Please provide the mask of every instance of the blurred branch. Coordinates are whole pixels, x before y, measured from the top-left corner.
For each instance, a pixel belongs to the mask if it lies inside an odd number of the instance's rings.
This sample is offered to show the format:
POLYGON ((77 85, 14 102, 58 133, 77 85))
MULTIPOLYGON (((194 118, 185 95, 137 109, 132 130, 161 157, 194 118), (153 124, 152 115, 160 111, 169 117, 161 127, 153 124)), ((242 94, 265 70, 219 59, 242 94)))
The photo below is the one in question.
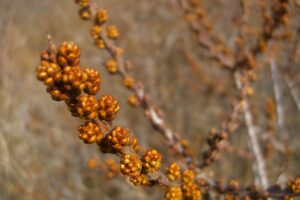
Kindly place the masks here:
POLYGON ((223 83, 222 83, 218 81, 219 78, 210 79, 209 76, 203 68, 204 67, 200 64, 191 51, 186 41, 184 41, 183 54, 184 52, 185 57, 188 62, 188 66, 189 66, 193 73, 197 78, 197 85, 204 85, 205 86, 207 91, 210 92, 219 94, 223 94, 225 93, 224 80, 223 83), (199 80, 202 83, 200 84, 199 84, 199 80))
MULTIPOLYGON (((124 54, 123 49, 117 46, 113 40, 107 36, 106 31, 102 31, 97 34, 104 46, 103 47, 107 50, 110 55, 117 63, 117 73, 122 79, 124 82, 129 77, 131 78, 133 83, 131 87, 126 87, 133 92, 138 99, 141 107, 144 111, 145 115, 155 129, 163 136, 168 147, 172 150, 177 154, 182 156, 185 160, 188 166, 192 161, 191 157, 187 151, 186 147, 181 144, 181 140, 180 136, 171 129, 166 123, 161 110, 157 107, 151 99, 149 94, 144 90, 144 86, 141 81, 137 81, 132 77, 130 73, 130 69, 132 69, 131 63, 124 58, 124 54)), ((97 10, 98 9, 96 4, 84 2, 89 10, 89 20, 93 22, 95 18, 97 10)), ((106 29, 107 27, 104 23, 101 28, 106 29)))
POLYGON ((283 105, 282 96, 282 89, 281 91, 279 72, 276 62, 273 58, 274 57, 270 56, 270 65, 272 78, 274 94, 276 102, 277 118, 277 122, 279 130, 279 132, 281 132, 285 130, 284 120, 285 118, 283 105))
MULTIPOLYGON (((253 118, 250 108, 249 98, 245 96, 244 99, 244 116, 248 132, 250 139, 251 146, 256 162, 258 171, 259 179, 261 183, 264 188, 267 188, 269 184, 268 181, 267 174, 265 166, 265 161, 262 155, 262 154, 258 141, 257 134, 257 130, 254 125, 253 118)), ((243 85, 241 81, 241 76, 239 72, 236 72, 235 75, 236 84, 238 89, 241 90, 243 89, 243 85)))
POLYGON ((292 95, 293 99, 295 102, 300 113, 300 92, 297 86, 296 85, 296 84, 293 80, 292 81, 290 77, 285 77, 285 82, 286 82, 289 89, 292 95))
MULTIPOLYGON (((178 134, 171 130, 165 122, 160 110, 155 106, 151 100, 150 95, 145 92, 142 82, 138 81, 132 89, 131 89, 137 97, 139 99, 141 107, 143 108, 147 118, 151 123, 155 129, 161 133, 165 139, 169 147, 179 154, 186 158, 187 162, 189 163, 192 161, 185 149, 180 142, 180 138, 178 134)), ((101 37, 105 43, 105 47, 111 55, 117 62, 119 73, 120 76, 124 78, 128 77, 129 70, 128 64, 125 60, 122 53, 118 53, 120 48, 115 45, 113 41, 107 38, 105 32, 101 32, 101 37)))
POLYGON ((186 21, 187 21, 189 25, 191 30, 196 34, 199 45, 201 46, 209 52, 209 57, 213 60, 217 61, 223 68, 230 69, 232 68, 233 62, 230 58, 230 53, 228 48, 222 47, 221 48, 221 53, 219 49, 213 41, 212 35, 207 32, 208 29, 211 29, 210 23, 206 18, 206 22, 205 19, 206 15, 205 10, 201 8, 201 3, 195 3, 195 5, 191 5, 189 1, 183 0, 179 0, 179 4, 185 13, 186 17, 186 21), (205 30, 205 34, 203 34, 203 30, 205 30))
POLYGON ((224 143, 223 149, 227 152, 238 156, 245 159, 250 160, 253 158, 253 154, 249 152, 234 146, 229 144, 230 143, 224 143))
MULTIPOLYGON (((292 46, 288 61, 286 66, 284 70, 288 70, 287 71, 292 68, 292 65, 294 65, 296 61, 298 52, 298 48, 300 40, 300 25, 298 25, 295 34, 294 38, 292 42, 292 46)), ((289 89, 293 99, 300 113, 300 93, 298 89, 297 88, 296 84, 288 74, 289 73, 284 73, 284 79, 289 89)), ((298 14, 299 16, 300 10, 300 5, 298 1, 297 8, 298 14)))

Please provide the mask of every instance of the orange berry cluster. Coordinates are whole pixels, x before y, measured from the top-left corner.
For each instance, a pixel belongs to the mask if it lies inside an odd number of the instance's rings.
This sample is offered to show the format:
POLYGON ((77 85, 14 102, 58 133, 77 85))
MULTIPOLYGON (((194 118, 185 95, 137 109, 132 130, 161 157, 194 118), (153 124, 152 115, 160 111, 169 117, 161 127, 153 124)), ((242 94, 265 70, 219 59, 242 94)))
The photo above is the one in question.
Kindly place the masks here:
MULTIPOLYGON (((78 127, 79 137, 85 144, 97 143, 102 153, 112 153, 120 156, 120 165, 119 169, 121 173, 129 177, 131 182, 136 185, 150 185, 150 181, 149 174, 159 170, 161 165, 162 157, 160 153, 153 149, 146 151, 144 155, 140 158, 138 154, 140 148, 137 139, 126 129, 119 126, 111 129, 110 126, 120 108, 118 103, 111 95, 102 95, 100 99, 95 96, 99 91, 101 82, 99 72, 91 68, 83 69, 80 66, 80 49, 73 43, 64 42, 57 51, 54 47, 46 52, 43 52, 41 56, 41 64, 37 69, 37 78, 47 86, 47 90, 55 100, 64 100, 70 112, 73 116, 81 118, 85 120, 84 124, 78 127), (57 92, 52 92, 54 87, 57 92)), ((98 165, 94 160, 89 162, 89 166, 93 168, 98 165)), ((105 19, 105 15, 98 15, 98 22, 105 19)), ((115 175, 116 167, 112 167, 112 171, 111 176, 115 175)), ((178 176, 174 170, 170 168, 170 173, 174 173, 174 176, 178 176)), ((85 5, 86 1, 83 2, 79 1, 80 5, 85 5)))
POLYGON ((169 187, 165 194, 165 199, 168 200, 181 200, 182 198, 182 191, 180 187, 174 186, 173 187, 169 187))
MULTIPOLYGON (((120 34, 117 26, 113 25, 106 25, 109 17, 107 10, 103 9, 98 9, 92 17, 91 12, 90 4, 89 0, 74 0, 81 8, 79 12, 80 17, 85 20, 88 19, 92 19, 93 25, 90 31, 91 35, 94 40, 95 46, 101 49, 106 48, 113 56, 107 60, 104 64, 107 71, 111 74, 115 74, 119 72, 118 65, 118 60, 116 55, 120 55, 123 54, 123 49, 117 47, 111 48, 107 46, 108 40, 114 40, 118 38, 120 34)), ((135 85, 135 80, 131 76, 123 74, 123 84, 127 89, 133 89, 135 85)), ((129 96, 127 101, 129 105, 134 106, 138 105, 139 101, 134 95, 129 96)))
POLYGON ((120 163, 121 163, 120 166, 121 172, 125 175, 129 175, 127 176, 134 177, 139 176, 142 169, 142 163, 138 158, 136 155, 124 154, 126 155, 122 155, 120 163))
MULTIPOLYGON (((97 11, 95 15, 94 24, 91 29, 91 36, 93 37, 95 45, 99 48, 102 49, 106 47, 106 42, 104 38, 103 32, 105 29, 105 36, 110 40, 114 40, 118 38, 119 36, 119 31, 116 25, 105 25, 108 19, 108 13, 105 9, 101 9, 97 11)), ((118 64, 116 58, 109 58, 105 63, 104 65, 108 72, 112 74, 114 74, 118 72, 118 64)), ((123 84, 125 87, 130 89, 134 87, 135 82, 133 78, 129 76, 128 77, 124 77, 123 82, 123 84)), ((114 50, 114 54, 119 54, 119 55, 123 53, 123 50, 120 48, 115 48, 114 50)))
POLYGON ((91 95, 83 95, 73 100, 67 101, 66 100, 69 109, 70 111, 74 117, 79 117, 85 119, 95 119, 97 116, 99 108, 99 103, 95 96, 91 95))
POLYGON ((148 177, 144 174, 140 174, 136 176, 132 176, 131 175, 130 180, 134 185, 139 186, 145 186, 150 185, 150 182, 148 177))
POLYGON ((99 119, 102 120, 109 122, 113 120, 114 119, 117 112, 119 111, 120 107, 118 103, 112 96, 106 95, 102 95, 102 96, 99 103, 100 108, 99 111, 99 119))
POLYGON ((47 92, 51 95, 54 100, 60 101, 62 100, 74 103, 73 100, 76 100, 83 90, 87 95, 93 95, 97 93, 100 89, 100 75, 93 70, 89 68, 82 70, 80 66, 80 51, 77 45, 71 42, 64 42, 60 47, 56 53, 52 53, 48 51, 41 52, 41 61, 40 66, 37 67, 37 76, 38 80, 43 81, 47 88, 47 92))
POLYGON ((208 165, 217 159, 217 156, 220 149, 220 143, 228 138, 228 134, 227 132, 214 129, 211 129, 209 133, 209 138, 207 139, 207 143, 209 146, 209 150, 203 153, 204 161, 204 165, 206 166, 208 165))
POLYGON ((182 184, 181 189, 182 187, 183 195, 187 198, 185 199, 194 200, 200 200, 202 199, 202 195, 201 192, 195 182, 195 173, 193 170, 187 169, 189 170, 185 170, 182 175, 182 184))
POLYGON ((288 182, 288 187, 292 192, 296 194, 300 194, 300 178, 295 178, 291 180, 288 182))
POLYGON ((181 174, 179 165, 176 163, 171 163, 166 169, 166 174, 169 180, 172 181, 177 180, 181 178, 181 174))
POLYGON ((106 10, 101 10, 103 9, 99 10, 98 10, 95 15, 94 24, 91 29, 91 36, 92 36, 94 40, 94 45, 95 43, 96 47, 101 48, 99 49, 105 48, 105 44, 101 36, 101 34, 104 30, 103 25, 108 19, 108 14, 106 10))
MULTIPOLYGON (((113 39, 117 39, 119 36, 119 32, 118 28, 114 25, 112 25, 104 26, 107 21, 109 16, 107 11, 103 9, 98 9, 100 10, 97 10, 94 16, 94 24, 91 29, 91 34, 94 40, 95 45, 99 48, 105 48, 105 43, 102 38, 101 35, 102 31, 106 31, 105 33, 108 38, 113 39)), ((79 11, 79 16, 84 20, 89 20, 92 18, 91 13, 91 8, 89 0, 75 0, 75 4, 76 3, 81 7, 79 11)))
POLYGON ((143 163, 143 168, 147 173, 156 171, 160 169, 162 157, 160 153, 156 150, 155 149, 154 149, 147 150, 142 159, 143 163))
POLYGON ((157 171, 160 169, 162 157, 159 152, 153 149, 150 150, 148 150, 143 156, 140 160, 136 154, 128 154, 126 153, 121 156, 120 165, 121 172, 125 175, 129 176, 132 183, 137 186, 144 185, 144 186, 149 185, 150 185, 150 181, 148 175, 148 173, 152 172, 157 171))
POLYGON ((129 132, 129 131, 124 128, 118 126, 111 130, 105 137, 102 142, 101 146, 101 150, 106 153, 110 152, 111 153, 121 153, 121 151, 124 147, 132 145, 133 141, 129 132))
POLYGON ((102 132, 97 122, 93 121, 86 121, 84 124, 84 125, 79 126, 78 130, 80 134, 79 133, 79 138, 83 140, 84 142, 85 143, 90 144, 95 142, 99 143, 102 139, 102 132))
POLYGON ((84 90, 86 93, 94 95, 97 94, 100 89, 100 85, 101 81, 99 77, 100 77, 100 75, 98 71, 90 68, 88 68, 84 70, 85 74, 87 74, 88 75, 84 90))
POLYGON ((95 96, 100 90, 100 86, 101 80, 99 72, 91 68, 86 68, 82 69, 80 65, 80 51, 77 45, 72 42, 65 42, 57 49, 50 49, 41 53, 41 61, 40 66, 37 67, 37 78, 45 84, 48 92, 54 100, 59 101, 64 100, 69 110, 73 116, 86 120, 85 123, 78 128, 80 139, 89 144, 95 142, 99 144, 102 139, 102 132, 99 124, 95 121, 97 117, 101 120, 108 122, 110 122, 115 118, 116 114, 119 110, 118 102, 111 96, 107 95, 103 95, 100 100, 95 96))
POLYGON ((80 8, 79 12, 79 16, 84 20, 89 20, 91 17, 91 11, 89 3, 90 3, 89 0, 75 0, 75 3, 79 4, 81 8, 80 8))
MULTIPOLYGON (((37 70, 37 78, 45 84, 48 92, 54 100, 63 101, 67 104, 69 110, 73 116, 81 118, 85 120, 84 124, 79 126, 78 130, 80 139, 86 144, 97 143, 103 153, 113 153, 120 157, 120 165, 116 165, 113 161, 107 163, 111 168, 111 176, 119 171, 130 178, 129 180, 135 185, 153 185, 154 183, 166 184, 168 187, 164 197, 167 199, 178 200, 183 198, 190 200, 202 199, 202 194, 206 194, 202 187, 207 183, 201 182, 201 191, 195 181, 195 171, 188 169, 182 173, 178 164, 174 163, 170 164, 166 169, 166 179, 160 182, 160 178, 154 179, 152 175, 164 176, 164 174, 156 173, 161 169, 162 156, 157 150, 151 149, 145 152, 143 156, 138 156, 139 148, 138 140, 127 129, 117 126, 112 129, 108 128, 111 124, 120 108, 118 103, 111 95, 102 95, 100 99, 95 96, 100 90, 101 79, 98 71, 90 68, 82 69, 80 66, 80 51, 77 45, 65 42, 59 47, 58 51, 49 49, 41 54, 41 63, 37 70), (172 181, 180 180, 180 185, 175 185, 172 181)), ((108 18, 108 14, 106 10, 101 9, 96 12, 92 19, 92 12, 89 0, 74 0, 80 7, 79 14, 82 19, 88 20, 93 19, 93 25, 91 29, 91 34, 97 47, 110 49, 107 40, 116 40, 119 36, 119 29, 114 25, 106 25, 108 18)), ((216 159, 216 153, 220 148, 220 142, 228 138, 227 131, 220 131, 212 130, 208 142, 211 150, 204 155, 205 161, 207 165, 216 159)), ((276 0, 277 3, 274 9, 274 18, 283 23, 287 20, 287 4, 288 0, 276 0)), ((113 57, 105 62, 105 66, 108 71, 113 74, 118 72, 118 63, 120 59, 114 55, 119 55, 123 53, 122 48, 116 48, 111 53, 113 57)), ((237 181, 230 181, 227 188, 225 199, 236 199, 236 196, 231 193, 237 191, 239 185, 237 181)), ((123 85, 127 88, 132 90, 135 86, 135 80, 127 74, 122 74, 123 67, 119 74, 123 75, 123 85)), ((288 187, 294 194, 300 194, 300 178, 292 179, 288 184, 288 187)), ((241 63, 251 69, 256 65, 255 56, 249 56, 241 63)), ((128 103, 132 105, 137 105, 138 101, 137 96, 132 95, 128 99, 128 103)), ((253 93, 253 89, 245 84, 245 93, 250 97, 253 93)), ((200 0, 189 0, 190 4, 195 7, 200 5, 200 0)), ((88 165, 93 168, 98 165, 95 160, 91 160, 88 165)), ((201 18, 206 14, 201 10, 195 13, 201 18)), ((265 199, 264 195, 257 194, 255 199, 265 199)), ((221 48, 215 52, 223 52, 226 56, 225 49, 221 48)), ((249 80, 247 77, 245 83, 249 80)), ((257 192, 254 188, 253 192, 257 192)), ((265 37, 263 41, 267 40, 265 37)))
POLYGON ((179 200, 183 199, 192 200, 201 200, 202 198, 202 193, 206 193, 204 188, 206 185, 206 181, 198 179, 201 181, 196 183, 196 179, 195 172, 193 169, 187 169, 182 172, 178 164, 174 163, 172 163, 167 167, 166 168, 166 174, 167 178, 171 181, 174 181, 179 180, 180 182, 180 186, 173 186, 173 185, 167 188, 167 190, 165 194, 165 198, 169 200, 179 200), (201 191, 199 187, 203 187, 201 191))
POLYGON ((62 68, 63 67, 69 66, 71 67, 78 66, 80 62, 80 51, 78 47, 78 46, 71 42, 67 43, 68 42, 64 42, 61 46, 58 51, 57 58, 58 62, 62 68))

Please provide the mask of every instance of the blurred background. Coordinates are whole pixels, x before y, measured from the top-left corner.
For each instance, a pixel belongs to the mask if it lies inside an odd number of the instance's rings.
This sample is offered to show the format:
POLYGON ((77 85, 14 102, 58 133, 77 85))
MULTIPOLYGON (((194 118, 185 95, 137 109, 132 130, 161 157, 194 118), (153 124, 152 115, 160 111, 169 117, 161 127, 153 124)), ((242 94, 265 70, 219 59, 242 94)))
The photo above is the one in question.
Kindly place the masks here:
MULTIPOLYGON (((35 70, 39 62, 39 53, 47 48, 46 32, 49 32, 57 45, 64 41, 73 41, 79 45, 82 57, 81 62, 83 66, 91 66, 101 72, 103 81, 101 93, 108 93, 114 95, 122 106, 115 123, 129 128, 135 133, 143 147, 153 147, 164 153, 164 164, 171 162, 170 153, 166 148, 161 135, 154 130, 146 119, 141 108, 132 108, 125 102, 129 93, 121 86, 122 82, 119 77, 109 75, 101 65, 108 57, 108 53, 95 48, 89 31, 91 24, 81 20, 78 15, 78 7, 73 1, 49 0, 0 0, 0 185, 0 199, 156 199, 162 199, 163 192, 157 188, 142 188, 133 186, 122 177, 108 180, 101 170, 87 168, 87 161, 94 157, 101 160, 109 158, 116 158, 112 155, 102 155, 95 145, 84 145, 77 135, 77 127, 82 121, 71 116, 63 103, 53 102, 42 84, 36 80, 35 70)), ((184 15, 176 0, 95 0, 99 7, 106 8, 110 14, 110 22, 117 25, 121 34, 117 44, 125 49, 125 56, 134 64, 133 72, 136 78, 143 81, 154 102, 164 111, 166 122, 184 138, 190 142, 195 158, 201 161, 201 154, 207 147, 205 142, 210 128, 218 128, 230 110, 230 104, 236 93, 234 81, 231 74, 217 66, 197 44, 197 40, 188 27, 184 19, 184 15), (191 60, 200 64, 195 67, 191 64, 191 60)), ((287 140, 283 142, 288 152, 269 151, 267 146, 262 147, 265 154, 270 182, 281 181, 280 176, 284 173, 284 180, 299 175, 300 157, 299 112, 291 91, 282 79, 280 86, 283 92, 284 124, 284 133, 287 140)), ((242 151, 251 155, 246 157, 237 155, 235 150, 222 152, 220 159, 205 170, 214 178, 227 180, 238 179, 242 185, 248 185, 254 182, 253 167, 253 159, 248 143, 249 139, 243 123, 230 140, 230 144, 242 151)), ((234 21, 242 14, 237 0, 228 1, 222 0, 203 0, 203 4, 214 27, 213 33, 222 36, 229 47, 233 46, 233 37, 236 33, 234 21)), ((272 78, 269 64, 261 56, 256 71, 258 80, 254 83, 254 94, 251 100, 251 104, 259 134, 267 132, 268 118, 265 111, 266 102, 274 99, 272 78)), ((291 41, 283 40, 277 44, 280 50, 278 54, 278 65, 284 64, 292 48, 291 41)), ((296 62, 291 68, 294 91, 298 94, 300 80, 298 52, 296 62)), ((299 15, 292 11, 290 27, 282 31, 290 31, 294 34, 299 22, 299 15)), ((257 17, 256 8, 252 7, 253 19, 258 21, 250 23, 261 25, 257 17)))

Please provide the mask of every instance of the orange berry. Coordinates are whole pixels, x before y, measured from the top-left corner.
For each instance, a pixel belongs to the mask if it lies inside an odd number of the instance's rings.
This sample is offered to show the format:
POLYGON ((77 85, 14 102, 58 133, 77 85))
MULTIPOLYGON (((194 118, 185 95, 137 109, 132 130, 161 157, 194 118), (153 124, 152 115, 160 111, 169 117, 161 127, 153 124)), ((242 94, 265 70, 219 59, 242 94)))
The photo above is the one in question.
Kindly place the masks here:
POLYGON ((116 73, 118 71, 117 64, 116 60, 115 60, 111 58, 112 59, 107 60, 105 64, 105 66, 108 72, 110 72, 112 74, 116 73))
POLYGON ((124 77, 123 83, 125 87, 129 88, 133 88, 135 83, 134 79, 131 77, 126 77, 125 79, 124 77))
POLYGON ((118 28, 114 25, 111 25, 107 27, 106 32, 108 38, 113 39, 117 39, 119 36, 119 32, 118 28))
POLYGON ((108 19, 108 12, 106 10, 102 9, 101 9, 97 11, 95 15, 95 23, 99 25, 101 25, 105 23, 108 19))

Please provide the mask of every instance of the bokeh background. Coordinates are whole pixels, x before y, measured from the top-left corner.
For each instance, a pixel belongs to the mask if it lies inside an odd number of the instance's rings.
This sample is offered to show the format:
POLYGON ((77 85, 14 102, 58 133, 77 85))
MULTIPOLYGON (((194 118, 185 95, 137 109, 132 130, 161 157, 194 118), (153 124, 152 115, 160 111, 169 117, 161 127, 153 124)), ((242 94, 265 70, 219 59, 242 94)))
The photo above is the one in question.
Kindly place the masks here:
MULTIPOLYGON (((107 74, 102 64, 108 57, 108 53, 95 48, 89 31, 91 24, 82 21, 78 16, 78 6, 71 0, 0 0, 0 199, 135 199, 162 199, 163 192, 157 188, 136 188, 123 178, 108 180, 100 170, 88 168, 86 163, 92 156, 102 160, 115 157, 108 155, 102 156, 96 146, 83 144, 78 138, 76 130, 81 121, 71 117, 65 105, 52 101, 42 84, 36 80, 35 69, 39 62, 39 53, 47 47, 46 32, 50 33, 57 44, 66 41, 75 41, 81 49, 83 65, 94 67, 102 73, 102 93, 112 94, 120 101, 121 109, 115 123, 130 128, 137 136, 142 146, 156 148, 164 153, 164 164, 172 161, 170 153, 166 148, 162 138, 151 126, 144 116, 141 108, 132 108, 125 103, 129 93, 122 87, 120 78, 107 74)), ((125 55, 134 65, 133 73, 137 79, 142 80, 155 103, 163 110, 167 123, 189 141, 196 158, 202 160, 201 154, 207 147, 205 143, 210 128, 218 128, 230 110, 230 104, 236 93, 234 81, 230 73, 219 68, 207 56, 207 52, 202 50, 185 22, 183 13, 175 0, 94 0, 99 6, 107 9, 110 14, 110 22, 118 26, 122 36, 116 43, 125 49, 125 55), (194 55, 193 59, 200 63, 197 69, 191 67, 188 55, 194 55), (208 79, 209 84, 203 82, 199 73, 208 79)), ((284 144, 291 150, 287 163, 286 155, 275 151, 266 158, 269 178, 271 182, 284 181, 299 174, 300 158, 300 121, 299 111, 286 84, 282 81, 283 101, 285 116, 285 133, 288 140, 284 144), (280 179, 283 170, 285 178, 280 179)), ((222 0, 202 1, 215 28, 213 33, 222 36, 230 47, 234 45, 233 38, 236 33, 234 21, 242 14, 237 0, 228 1, 222 0)), ((248 185, 254 181, 253 168, 253 158, 245 158, 225 150, 221 155, 221 159, 206 170, 213 178, 234 179, 240 180, 242 185, 248 185)), ((251 101, 252 108, 259 133, 263 134, 267 128, 267 120, 264 109, 267 99, 274 98, 272 79, 269 65, 261 55, 256 73, 258 77, 254 85, 255 93, 251 101)), ((230 139, 230 144, 250 154, 246 129, 243 124, 230 139)), ((291 42, 283 41, 278 44, 281 49, 278 64, 285 63, 287 56, 290 52, 291 42)), ((291 68, 295 87, 299 89, 299 58, 291 68)), ((282 31, 294 30, 299 16, 293 11, 290 28, 282 31)), ((253 12, 253 19, 257 18, 257 8, 251 8, 253 12)), ((258 19, 252 24, 260 24, 258 19)))

